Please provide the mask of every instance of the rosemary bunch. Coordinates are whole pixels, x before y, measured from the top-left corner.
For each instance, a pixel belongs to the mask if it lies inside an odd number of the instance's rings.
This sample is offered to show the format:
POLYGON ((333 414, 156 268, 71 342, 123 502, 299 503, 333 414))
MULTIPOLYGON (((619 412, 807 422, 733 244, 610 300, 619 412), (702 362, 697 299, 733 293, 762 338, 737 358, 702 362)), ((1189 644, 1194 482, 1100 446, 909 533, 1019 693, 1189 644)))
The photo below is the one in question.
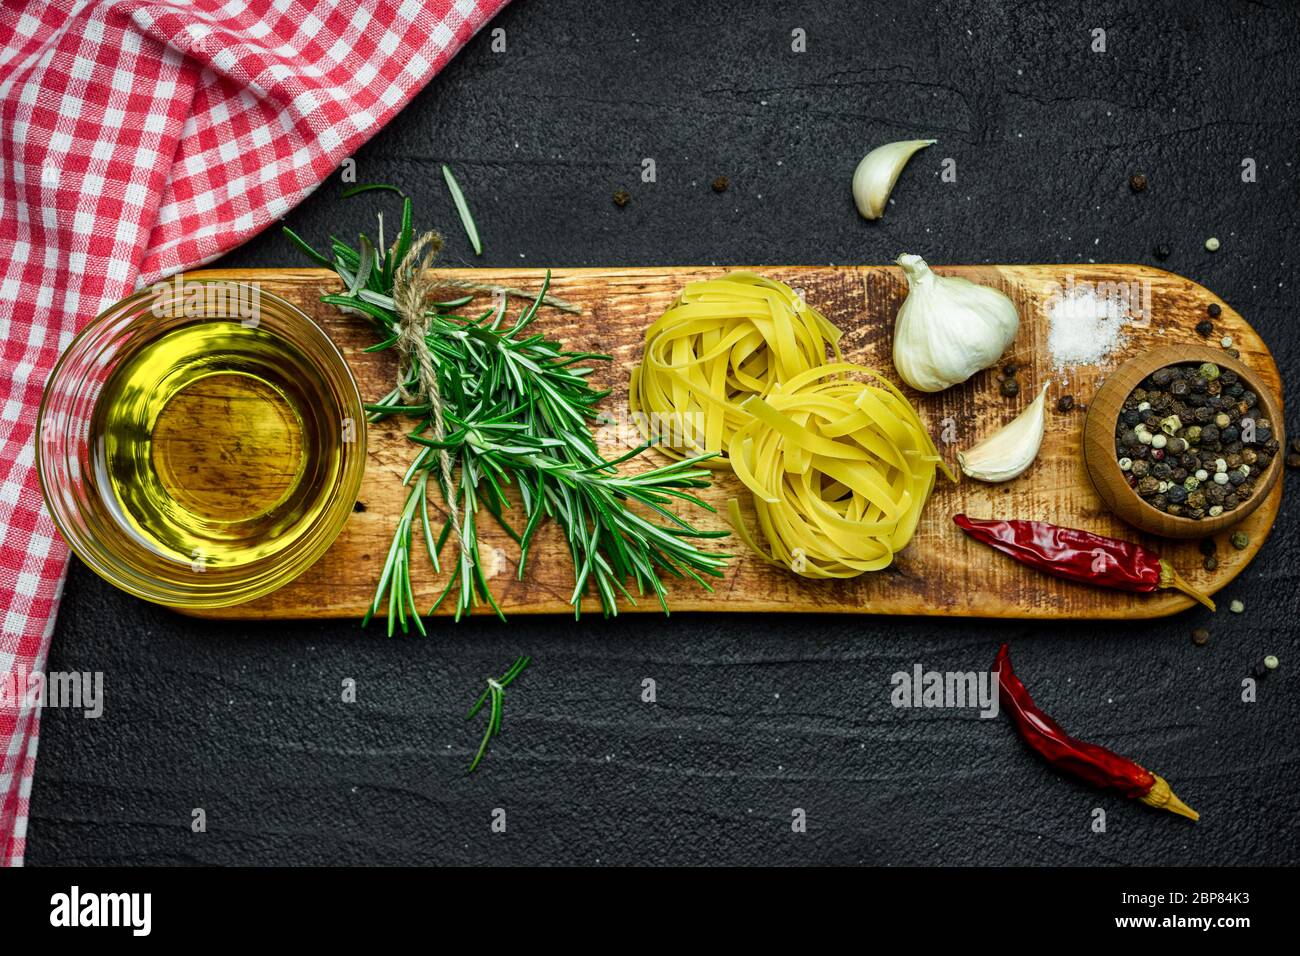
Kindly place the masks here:
MULTIPOLYGON (((667 591, 660 575, 691 579, 710 590, 706 577, 721 577, 728 555, 703 550, 695 540, 726 536, 726 531, 701 531, 669 509, 674 502, 715 510, 692 492, 710 483, 704 455, 637 474, 622 474, 617 467, 646 449, 644 445, 611 462, 602 458, 589 426, 605 393, 590 386, 588 362, 609 356, 571 351, 529 328, 548 297, 549 271, 538 295, 512 320, 507 318, 510 290, 502 290, 495 306, 473 316, 460 313, 475 300, 472 294, 425 306, 427 356, 436 376, 441 419, 425 394, 416 405, 408 401, 419 385, 414 361, 391 392, 366 407, 371 422, 402 414, 416 421, 408 437, 418 450, 403 479, 409 489, 366 620, 387 603, 388 628, 424 630, 410 577, 417 536, 435 570, 442 571, 442 553, 455 524, 460 540, 446 586, 428 613, 432 613, 454 591, 456 618, 484 602, 505 618, 489 588, 479 549, 479 515, 485 510, 519 546, 518 574, 522 580, 533 538, 543 518, 553 518, 561 527, 575 572, 570 602, 577 618, 584 594, 595 591, 606 616, 616 614, 619 594, 631 599, 651 591, 668 613, 667 591), (428 499, 431 484, 439 489, 448 514, 435 535, 428 499), (512 522, 505 516, 515 508, 505 489, 515 488, 521 518, 512 522), (444 452, 453 467, 441 468, 444 452)), ((394 298, 394 277, 417 241, 412 226, 412 202, 405 196, 398 238, 385 250, 382 217, 377 244, 362 235, 356 248, 332 237, 330 258, 322 255, 287 228, 289 238, 315 260, 335 270, 346 291, 321 297, 322 301, 368 319, 380 340, 365 351, 392 349, 402 336, 401 316, 394 298)))

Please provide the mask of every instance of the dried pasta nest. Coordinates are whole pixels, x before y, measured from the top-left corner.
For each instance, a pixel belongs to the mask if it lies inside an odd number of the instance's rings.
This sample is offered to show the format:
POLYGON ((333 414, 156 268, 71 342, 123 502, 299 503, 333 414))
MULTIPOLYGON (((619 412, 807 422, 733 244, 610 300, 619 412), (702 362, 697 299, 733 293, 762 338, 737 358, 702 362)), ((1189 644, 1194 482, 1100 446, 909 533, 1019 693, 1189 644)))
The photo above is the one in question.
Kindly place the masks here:
POLYGON ((713 452, 719 456, 710 463, 724 464, 731 451, 735 434, 752 420, 743 406, 750 397, 768 397, 779 384, 826 364, 828 351, 840 362, 839 330, 786 284, 747 272, 736 272, 719 279, 687 283, 677 301, 647 331, 642 364, 633 370, 628 404, 644 436, 674 458, 713 452))
POLYGON ((838 362, 807 370, 771 387, 765 399, 754 394, 740 405, 748 417, 731 435, 731 469, 753 494, 759 529, 767 547, 760 546, 745 524, 735 499, 729 505, 732 524, 748 545, 767 558, 810 578, 845 578, 885 568, 912 537, 940 470, 954 480, 913 406, 894 385, 874 371, 847 363, 838 362))

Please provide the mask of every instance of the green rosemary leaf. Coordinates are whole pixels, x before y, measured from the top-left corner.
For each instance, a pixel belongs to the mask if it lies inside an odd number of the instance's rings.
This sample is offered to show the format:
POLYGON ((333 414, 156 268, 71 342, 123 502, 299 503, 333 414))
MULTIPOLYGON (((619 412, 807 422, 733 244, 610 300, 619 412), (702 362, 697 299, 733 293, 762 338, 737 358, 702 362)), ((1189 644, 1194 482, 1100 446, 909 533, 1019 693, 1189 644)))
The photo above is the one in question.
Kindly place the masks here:
POLYGON ((375 250, 368 238, 362 236, 360 240, 360 264, 347 291, 347 296, 355 296, 360 289, 367 284, 375 259, 375 250))
POLYGON ((288 227, 282 227, 283 232, 291 242, 312 259, 316 261, 327 268, 332 268, 332 264, 330 260, 320 253, 288 227))
POLYGON ((382 323, 391 326, 395 323, 395 316, 390 312, 386 312, 382 307, 371 304, 363 298, 356 298, 344 295, 329 294, 321 297, 321 301, 328 304, 332 304, 364 313, 382 323))
POLYGON ((488 698, 491 691, 491 687, 486 687, 466 715, 466 720, 472 719, 476 715, 488 698))
POLYGON ((476 255, 481 255, 482 248, 477 229, 460 186, 448 165, 443 164, 442 169, 446 183, 464 228, 476 255))
POLYGON ((397 266, 404 261, 413 241, 414 236, 413 227, 413 206, 409 197, 404 197, 399 237, 387 262, 383 279, 385 287, 391 287, 394 273, 397 266))
POLYGON ((395 335, 374 345, 366 347, 361 350, 365 353, 371 353, 383 351, 394 346, 400 340, 400 335, 395 335))
POLYGON ((347 189, 341 194, 342 198, 350 198, 356 195, 371 191, 380 190, 393 192, 405 198, 405 193, 399 188, 390 184, 376 183, 353 186, 347 189))

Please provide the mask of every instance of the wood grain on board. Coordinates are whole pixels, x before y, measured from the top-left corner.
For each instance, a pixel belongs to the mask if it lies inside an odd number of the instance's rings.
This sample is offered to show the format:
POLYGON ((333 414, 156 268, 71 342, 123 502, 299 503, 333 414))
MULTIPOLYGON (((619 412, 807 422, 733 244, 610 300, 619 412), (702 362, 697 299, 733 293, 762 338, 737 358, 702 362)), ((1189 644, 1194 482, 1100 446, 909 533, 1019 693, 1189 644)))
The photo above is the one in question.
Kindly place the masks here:
MULTIPOLYGON (((1195 541, 1163 541, 1140 534, 1106 511, 1087 477, 1081 454, 1085 408, 1107 372, 1131 356, 1158 345, 1204 342, 1194 329, 1214 295, 1181 276, 1138 265, 984 265, 936 268, 1003 290, 1015 301, 1023 321, 1012 351, 1003 359, 1020 365, 1021 392, 1014 400, 1001 396, 994 368, 936 396, 908 392, 936 437, 945 418, 955 423, 955 442, 939 445, 955 471, 955 453, 1013 418, 1048 381, 1049 424, 1036 464, 1018 479, 1000 485, 940 480, 912 541, 890 569, 843 581, 809 581, 750 555, 736 537, 719 544, 736 556, 711 595, 692 583, 671 583, 671 607, 680 611, 813 612, 1067 619, 1156 617, 1182 610, 1193 602, 1172 591, 1140 596, 1074 584, 1035 572, 965 537, 952 523, 952 515, 1040 519, 1139 541, 1162 552, 1195 587, 1213 594, 1238 575, 1261 547, 1281 504, 1282 482, 1239 527, 1251 540, 1243 552, 1221 543, 1219 569, 1205 572, 1195 541), (1128 325, 1125 344, 1100 367, 1051 370, 1046 304, 1069 283, 1133 283, 1150 308, 1150 320, 1128 325), (1073 412, 1056 412, 1056 400, 1067 393, 1076 398, 1073 412)), ((581 316, 544 308, 537 327, 574 349, 606 352, 614 357, 592 380, 612 390, 602 409, 621 423, 600 431, 607 458, 626 451, 633 432, 626 413, 629 368, 639 360, 645 328, 669 306, 685 282, 734 272, 721 266, 554 270, 551 292, 583 307, 581 316)), ((400 480, 414 452, 397 422, 370 428, 368 467, 357 511, 324 559, 272 595, 247 604, 201 613, 216 618, 360 617, 369 602, 405 495, 400 480)), ((902 271, 892 266, 754 267, 754 271, 789 284, 842 329, 845 357, 882 371, 897 382, 889 356, 893 319, 907 291, 902 271)), ((360 350, 374 341, 367 325, 317 301, 340 286, 331 272, 313 269, 209 270, 188 277, 248 281, 293 303, 319 323, 345 352, 366 401, 390 390, 395 369, 392 353, 364 354, 360 350)), ((486 515, 482 527, 491 587, 506 614, 571 613, 572 568, 557 528, 539 530, 524 580, 516 580, 517 549, 486 515)), ((1279 372, 1265 344, 1238 313, 1224 303, 1215 335, 1231 335, 1243 361, 1279 397, 1279 372)), ((543 274, 539 269, 445 270, 444 275, 535 290, 543 274)), ((722 472, 704 495, 721 514, 692 513, 699 526, 722 528, 727 499, 748 496, 734 476, 722 472)), ((413 574, 419 605, 432 604, 443 579, 419 563, 413 574)), ((649 597, 624 610, 659 611, 649 597)), ((583 613, 600 613, 589 599, 583 613)), ((662 463, 655 451, 646 460, 662 463)))

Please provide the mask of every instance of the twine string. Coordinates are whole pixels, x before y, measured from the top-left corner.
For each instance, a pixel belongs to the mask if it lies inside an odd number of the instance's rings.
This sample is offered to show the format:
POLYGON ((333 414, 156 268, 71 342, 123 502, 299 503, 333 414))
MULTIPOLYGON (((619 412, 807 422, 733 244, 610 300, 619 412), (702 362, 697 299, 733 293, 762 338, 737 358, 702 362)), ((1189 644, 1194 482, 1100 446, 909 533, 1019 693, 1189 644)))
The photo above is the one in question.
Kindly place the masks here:
MULTIPOLYGON (((397 346, 403 357, 399 364, 397 388, 405 405, 428 404, 434 440, 440 442, 445 439, 444 406, 431 350, 428 345, 429 319, 424 305, 438 283, 426 278, 434 258, 442 247, 442 238, 436 231, 429 231, 420 236, 394 270, 393 299, 399 322, 397 346)), ((455 503, 453 466, 450 452, 443 446, 437 450, 440 476, 446 493, 449 518, 460 549, 464 553, 465 545, 459 510, 455 503)))

